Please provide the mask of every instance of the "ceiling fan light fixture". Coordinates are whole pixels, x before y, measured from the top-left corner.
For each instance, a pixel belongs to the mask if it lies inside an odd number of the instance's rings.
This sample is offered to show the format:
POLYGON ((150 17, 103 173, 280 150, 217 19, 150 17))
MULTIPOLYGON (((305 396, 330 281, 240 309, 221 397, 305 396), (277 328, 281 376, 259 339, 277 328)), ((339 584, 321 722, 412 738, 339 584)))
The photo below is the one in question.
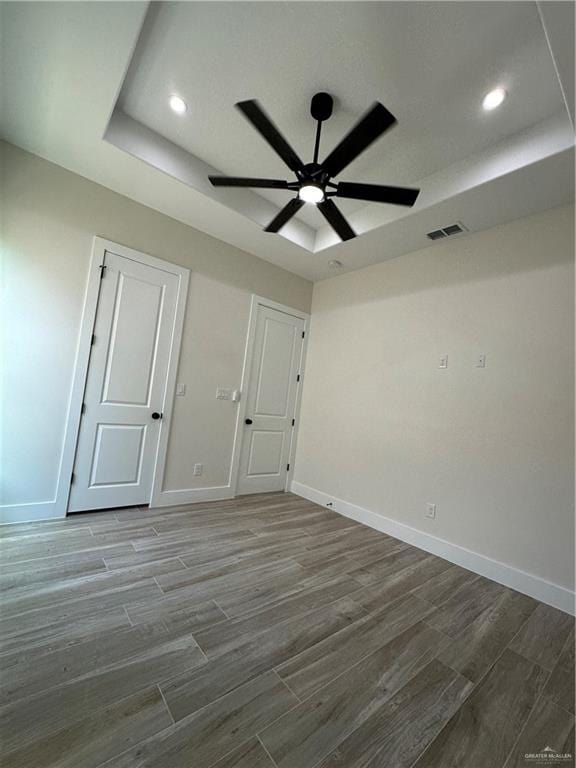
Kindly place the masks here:
POLYGON ((179 96, 174 94, 169 97, 169 106, 175 113, 180 114, 184 114, 187 110, 187 103, 179 96))
POLYGON ((317 184, 308 183, 300 187, 298 194, 300 200, 309 203, 321 203, 325 198, 324 190, 317 184))
POLYGON ((483 109, 487 111, 491 111, 501 105, 505 99, 507 95, 506 90, 501 87, 497 87, 486 94, 482 102, 483 109))

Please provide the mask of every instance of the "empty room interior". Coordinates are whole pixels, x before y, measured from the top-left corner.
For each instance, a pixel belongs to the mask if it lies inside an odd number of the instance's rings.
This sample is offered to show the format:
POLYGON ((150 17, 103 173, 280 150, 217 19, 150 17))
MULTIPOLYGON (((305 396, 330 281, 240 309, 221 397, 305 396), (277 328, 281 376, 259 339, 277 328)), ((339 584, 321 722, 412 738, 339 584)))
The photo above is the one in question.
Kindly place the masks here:
POLYGON ((452 2, 275 1, 47 2, 0 2, 0 350, 0 762, 4 768, 515 768, 575 766, 574 273, 575 4, 571 0, 452 2))

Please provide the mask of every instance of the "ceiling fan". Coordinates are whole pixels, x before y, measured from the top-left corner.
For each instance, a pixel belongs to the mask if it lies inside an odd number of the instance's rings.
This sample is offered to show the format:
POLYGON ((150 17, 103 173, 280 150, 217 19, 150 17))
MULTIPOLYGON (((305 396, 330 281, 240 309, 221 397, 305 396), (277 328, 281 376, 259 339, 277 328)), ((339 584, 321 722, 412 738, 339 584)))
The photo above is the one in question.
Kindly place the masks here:
POLYGON ((278 232, 300 209, 306 203, 315 203, 327 221, 342 240, 353 239, 356 234, 331 198, 336 197, 408 206, 413 206, 419 194, 420 189, 347 182, 332 183, 331 179, 336 176, 386 131, 398 121, 379 101, 375 103, 321 164, 318 159, 322 123, 331 117, 333 106, 333 99, 328 93, 316 93, 311 102, 311 115, 318 123, 316 133, 313 162, 304 164, 255 99, 239 102, 236 106, 293 172, 297 175, 295 181, 272 179, 217 176, 208 176, 212 185, 218 187, 242 187, 283 189, 297 193, 265 228, 266 232, 278 232))

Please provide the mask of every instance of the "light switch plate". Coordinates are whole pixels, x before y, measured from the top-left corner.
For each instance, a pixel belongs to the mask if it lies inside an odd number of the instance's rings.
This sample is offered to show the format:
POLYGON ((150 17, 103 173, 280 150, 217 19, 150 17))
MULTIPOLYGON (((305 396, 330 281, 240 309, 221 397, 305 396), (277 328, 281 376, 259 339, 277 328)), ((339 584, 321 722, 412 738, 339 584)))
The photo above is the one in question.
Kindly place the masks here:
POLYGON ((232 392, 231 388, 222 388, 218 387, 216 391, 216 399, 223 400, 231 400, 232 392))
POLYGON ((486 366, 486 354, 480 354, 476 359, 476 367, 479 368, 485 368, 486 366))
POLYGON ((448 367, 448 355, 444 355, 440 357, 439 362, 439 366, 438 364, 439 369, 447 369, 448 367))
POLYGON ((178 383, 176 387, 176 396, 177 396, 181 397, 186 395, 186 384, 182 383, 178 383))

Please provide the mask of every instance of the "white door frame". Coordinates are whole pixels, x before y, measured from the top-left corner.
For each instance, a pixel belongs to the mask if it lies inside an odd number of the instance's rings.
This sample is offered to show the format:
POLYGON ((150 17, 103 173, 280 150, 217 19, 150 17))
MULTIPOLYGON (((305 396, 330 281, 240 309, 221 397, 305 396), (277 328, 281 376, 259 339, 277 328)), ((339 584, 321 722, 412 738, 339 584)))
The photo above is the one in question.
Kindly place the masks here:
POLYGON ((190 274, 190 270, 97 236, 93 238, 92 251, 75 363, 56 497, 56 506, 59 516, 66 516, 81 418, 81 411, 89 365, 91 342, 97 311, 101 279, 101 268, 104 264, 105 254, 109 251, 133 261, 177 275, 179 279, 176 307, 164 398, 161 408, 163 415, 154 465, 154 472, 151 490, 150 505, 155 506, 159 499, 162 488, 172 413, 190 274))
POLYGON ((237 416, 233 449, 231 471, 231 486, 235 496, 237 496, 239 476, 239 467, 242 443, 245 432, 243 428, 247 405, 247 396, 253 359, 257 317, 259 306, 265 306, 304 320, 304 336, 299 364, 300 379, 297 384, 294 416, 295 424, 291 434, 291 442, 288 462, 290 466, 286 476, 285 491, 289 489, 292 479, 296 449, 304 374, 304 370, 309 332, 310 315, 304 312, 257 295, 253 294, 251 300, 250 316, 245 351, 241 383, 241 398, 237 416))

